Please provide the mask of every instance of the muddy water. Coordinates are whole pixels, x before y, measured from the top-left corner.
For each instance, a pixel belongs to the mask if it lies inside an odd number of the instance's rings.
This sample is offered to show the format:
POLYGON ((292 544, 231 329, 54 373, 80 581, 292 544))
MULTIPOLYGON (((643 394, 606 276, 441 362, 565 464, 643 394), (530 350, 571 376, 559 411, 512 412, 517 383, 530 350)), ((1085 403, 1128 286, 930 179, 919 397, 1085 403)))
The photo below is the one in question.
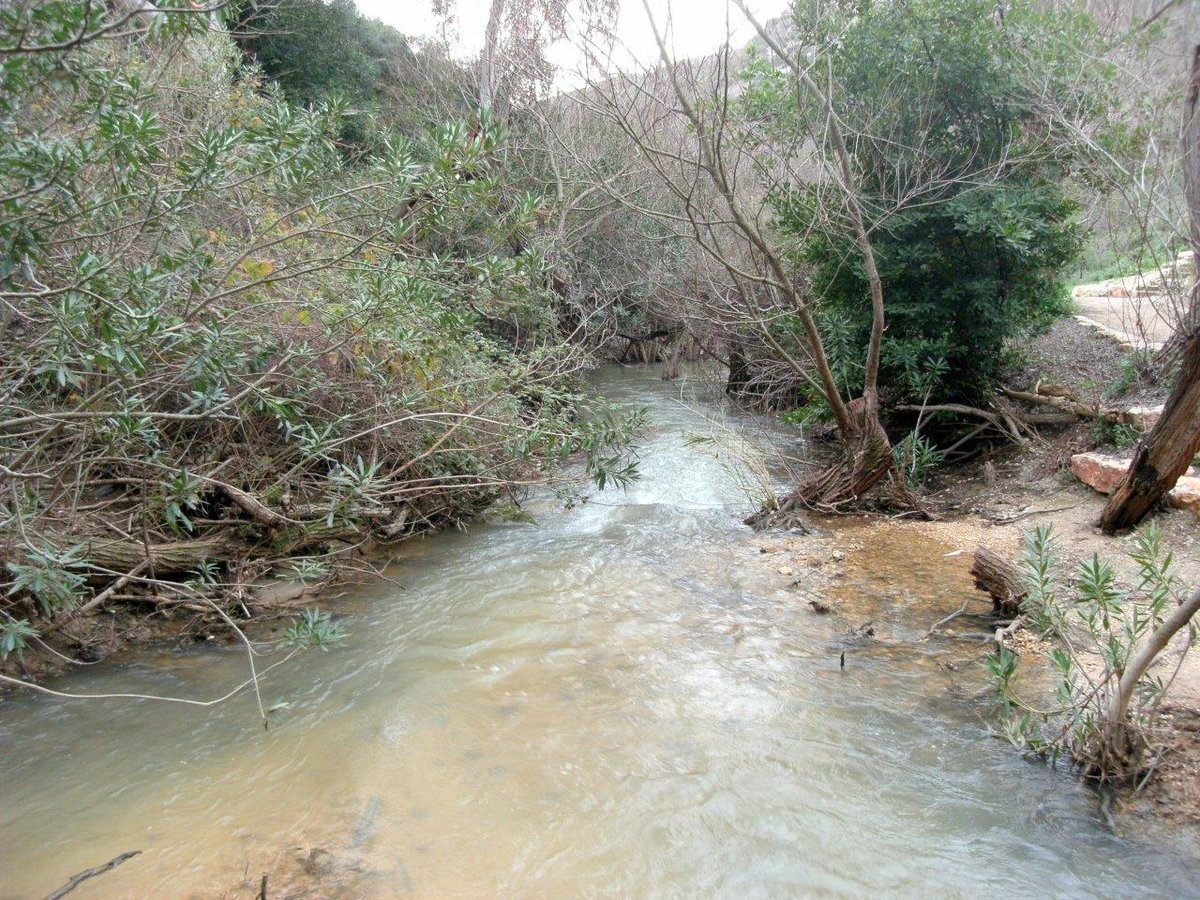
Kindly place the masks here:
MULTIPOLYGON (((708 426, 648 369, 601 377, 609 396, 648 407, 652 428, 643 446, 643 480, 626 494, 610 490, 570 510, 545 497, 529 505, 536 522, 493 525, 408 545, 380 581, 341 605, 349 638, 342 647, 271 674, 265 700, 292 704, 265 733, 248 697, 209 712, 149 703, 79 703, 24 696, 0 704, 0 896, 42 897, 74 873, 132 849, 142 855, 83 885, 73 896, 254 896, 263 872, 271 873, 271 896, 421 897, 576 896, 1006 895, 1177 896, 1200 894, 1192 858, 1111 835, 1089 793, 1064 776, 1022 762, 987 733, 975 639, 985 623, 964 617, 931 640, 915 643, 932 616, 957 609, 969 590, 960 561, 944 559, 938 546, 868 544, 881 566, 851 566, 836 592, 846 614, 817 616, 758 553, 759 540, 738 523, 745 496, 726 465, 684 439, 708 426), (847 638, 841 633, 867 614, 877 622, 875 639, 847 638)), ((138 690, 211 696, 242 676, 237 654, 216 649, 184 655, 151 655, 63 679, 55 686, 70 691, 138 690)))

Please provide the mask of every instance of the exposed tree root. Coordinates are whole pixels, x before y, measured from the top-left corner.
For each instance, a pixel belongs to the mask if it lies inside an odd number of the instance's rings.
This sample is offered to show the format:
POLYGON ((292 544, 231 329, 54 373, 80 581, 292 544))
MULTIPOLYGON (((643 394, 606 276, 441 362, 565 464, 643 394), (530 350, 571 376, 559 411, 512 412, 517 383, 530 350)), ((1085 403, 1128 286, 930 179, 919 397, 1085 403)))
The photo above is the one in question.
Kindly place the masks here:
MULTIPOLYGON (((868 413, 866 400, 860 398, 848 405, 856 426, 856 432, 845 446, 842 454, 834 463, 801 484, 775 507, 762 509, 744 521, 755 528, 795 527, 800 524, 802 514, 807 511, 846 512, 856 507, 871 490, 895 470, 891 444, 877 416, 868 413)), ((919 502, 904 490, 905 497, 919 507, 919 502)))

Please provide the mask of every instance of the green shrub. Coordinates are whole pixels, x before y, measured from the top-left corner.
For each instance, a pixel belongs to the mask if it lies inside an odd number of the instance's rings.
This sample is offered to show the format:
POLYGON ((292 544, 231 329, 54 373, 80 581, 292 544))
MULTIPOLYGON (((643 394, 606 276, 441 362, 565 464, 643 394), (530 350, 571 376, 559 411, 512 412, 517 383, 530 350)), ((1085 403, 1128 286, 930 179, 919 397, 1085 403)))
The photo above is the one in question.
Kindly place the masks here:
POLYGON ((893 447, 893 456, 896 469, 902 474, 908 487, 913 490, 921 487, 937 467, 941 459, 941 455, 929 438, 912 431, 893 447))
MULTIPOLYGON (((1113 721, 1110 704, 1127 665, 1186 596, 1172 554, 1153 523, 1137 532, 1130 555, 1137 570, 1136 582, 1128 589, 1119 583, 1112 565, 1096 555, 1079 566, 1073 584, 1063 584, 1056 542, 1048 526, 1026 533, 1022 570, 1027 593, 1020 609, 1032 628, 1054 640, 1045 657, 1054 678, 1054 703, 1028 700, 1017 691, 1015 680, 1020 667, 1018 655, 1003 645, 987 661, 1001 699, 1001 726, 1005 736, 1023 750, 1051 761, 1065 758, 1087 776, 1102 780, 1127 778, 1141 773, 1144 762, 1158 750, 1160 706, 1182 659, 1173 662, 1166 672, 1147 670, 1136 686, 1126 721, 1113 721)), ((1195 641, 1194 624, 1182 652, 1187 652, 1195 641)))
POLYGON ((446 117, 470 112, 459 86, 465 76, 458 67, 424 52, 416 52, 402 33, 386 23, 362 15, 351 0, 277 0, 268 4, 250 0, 241 4, 233 33, 242 52, 296 104, 310 107, 338 102, 344 106, 337 127, 338 141, 356 153, 378 151, 384 131, 397 128, 412 136, 446 117))
POLYGON ((341 106, 295 106, 245 68, 229 37, 195 15, 161 17, 151 32, 68 42, 62 37, 103 28, 102 5, 59 1, 0 6, 0 117, 0 284, 0 462, 26 491, 0 497, 0 546, 7 560, 8 595, 34 598, 46 617, 74 605, 85 584, 124 575, 96 555, 96 534, 134 549, 199 541, 199 559, 156 559, 156 574, 196 575, 180 591, 217 590, 220 563, 231 556, 319 555, 332 538, 355 539, 455 522, 507 487, 547 477, 548 463, 579 450, 601 482, 630 476, 622 450, 629 426, 610 416, 580 417, 576 374, 587 360, 559 336, 545 260, 536 246, 541 198, 523 196, 503 179, 503 129, 452 121, 415 141, 393 132, 382 135, 376 154, 351 166, 335 148, 341 106))
MULTIPOLYGON (((1094 31, 1087 18, 1071 12, 1042 12, 1033 3, 1006 4, 1002 26, 991 0, 920 0, 911 3, 797 4, 792 26, 813 46, 822 48, 836 107, 846 133, 859 198, 868 218, 888 316, 881 384, 895 400, 914 397, 899 361, 915 354, 933 354, 946 364, 933 395, 939 400, 978 401, 990 392, 1001 369, 1005 342, 1060 315, 1070 308, 1062 277, 1081 249, 1082 231, 1063 183, 1072 173, 1069 153, 1053 144, 1043 105, 1050 97, 1083 114, 1097 107, 1093 89, 1103 70, 1070 64, 1059 35, 1086 42, 1094 31)), ((843 316, 853 324, 858 359, 869 335, 871 315, 866 271, 844 212, 830 207, 833 195, 821 178, 810 183, 787 185, 773 196, 780 228, 797 240, 796 256, 810 268, 812 288, 826 313, 843 316)), ((751 66, 745 106, 754 119, 823 134, 812 110, 797 107, 776 69, 761 60, 751 66)))
POLYGON ((1146 349, 1136 349, 1122 357, 1119 365, 1117 377, 1111 386, 1108 392, 1110 396, 1119 396, 1127 392, 1140 383, 1153 377, 1154 371, 1153 361, 1154 353, 1146 349))

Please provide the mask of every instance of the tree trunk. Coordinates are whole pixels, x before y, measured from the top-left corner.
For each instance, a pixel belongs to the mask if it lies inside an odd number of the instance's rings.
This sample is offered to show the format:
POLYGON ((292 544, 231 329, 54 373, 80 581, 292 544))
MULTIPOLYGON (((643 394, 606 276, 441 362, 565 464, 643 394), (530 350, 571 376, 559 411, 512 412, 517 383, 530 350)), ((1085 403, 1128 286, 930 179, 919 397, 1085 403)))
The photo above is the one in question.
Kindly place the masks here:
POLYGON ((743 394, 750 380, 750 368, 746 359, 743 346, 740 341, 736 341, 731 344, 728 362, 728 374, 725 394, 736 399, 743 394))
POLYGON ((1178 378, 1161 417, 1150 432, 1140 441, 1132 463, 1122 480, 1110 496, 1098 524, 1106 534, 1137 525, 1174 486, 1200 450, 1200 328, 1195 328, 1187 339, 1178 378))
POLYGON ((970 570, 977 588, 987 593, 992 597, 994 614, 1014 619, 1020 612, 1020 605, 1027 592, 1022 586, 1020 571, 1012 564, 998 554, 983 546, 979 546, 975 552, 973 564, 970 570))
MULTIPOLYGON (((1193 251, 1200 251, 1200 45, 1193 45, 1190 72, 1185 99, 1182 138, 1182 160, 1184 172, 1186 205, 1189 212, 1189 241, 1193 251)), ((1163 347, 1155 361, 1159 372, 1168 376, 1182 360, 1187 337, 1200 325, 1200 294, 1193 280, 1188 309, 1178 330, 1163 347)), ((1200 276, 1200 252, 1195 257, 1196 274, 1200 276)))
POLYGON ((861 397, 849 404, 848 409, 854 424, 853 432, 843 435, 843 454, 833 466, 801 485, 789 499, 794 499, 804 506, 833 506, 859 500, 877 483, 891 472, 894 464, 891 444, 879 418, 878 403, 869 397, 861 397))
POLYGON ((493 112, 497 87, 496 80, 496 67, 501 25, 507 0, 492 0, 485 35, 485 41, 480 63, 479 86, 479 106, 482 114, 487 117, 493 112))
MULTIPOLYGON (((1136 525, 1174 485, 1200 450, 1200 325, 1193 324, 1183 343, 1178 376, 1162 415, 1151 432, 1140 441, 1133 461, 1121 482, 1110 496, 1099 523, 1105 534, 1136 525)), ((1200 259, 1200 45, 1193 44, 1184 110, 1182 145, 1186 197, 1189 217, 1189 235, 1192 248, 1200 259)), ((1200 285, 1194 285, 1189 306, 1196 309, 1200 285)))
POLYGON ((681 338, 673 344, 665 363, 662 373, 662 379, 669 381, 677 378, 681 360, 684 355, 684 339, 681 338))
POLYGON ((879 419, 877 403, 872 405, 867 398, 861 397, 846 405, 854 427, 853 433, 844 433, 841 456, 835 463, 803 483, 783 498, 777 506, 763 508, 743 521, 755 528, 794 527, 798 516, 805 510, 836 507, 857 502, 894 469, 891 444, 879 419))
POLYGON ((1121 676, 1103 717, 1103 755, 1098 764, 1102 772, 1126 772, 1138 766, 1143 745, 1128 719, 1129 707, 1140 681, 1175 635, 1189 624, 1200 609, 1200 589, 1195 589, 1150 636, 1134 657, 1130 660, 1121 676))

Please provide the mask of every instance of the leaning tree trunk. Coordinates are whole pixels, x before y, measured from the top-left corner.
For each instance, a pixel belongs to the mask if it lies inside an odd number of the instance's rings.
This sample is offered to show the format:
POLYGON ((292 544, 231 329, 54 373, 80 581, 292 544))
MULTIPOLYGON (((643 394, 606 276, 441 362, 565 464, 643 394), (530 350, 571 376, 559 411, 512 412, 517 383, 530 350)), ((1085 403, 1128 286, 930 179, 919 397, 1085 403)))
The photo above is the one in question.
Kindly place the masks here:
MULTIPOLYGON (((1108 500, 1099 524, 1106 533, 1136 525, 1172 488, 1200 450, 1200 326, 1193 324, 1184 341, 1177 379, 1162 415, 1150 433, 1142 439, 1129 469, 1108 500)), ((1185 104, 1182 143, 1186 195, 1189 217, 1189 233, 1193 251, 1200 260, 1200 45, 1193 45, 1185 104)), ((1190 306, 1195 309, 1200 285, 1193 285, 1190 306)))
POLYGON ((1200 274, 1200 236, 1200 104, 1200 44, 1192 47, 1191 67, 1185 100, 1182 136, 1182 158, 1185 180, 1185 198, 1189 216, 1189 240, 1194 253, 1193 264, 1197 271, 1193 272, 1192 287, 1188 308, 1176 332, 1161 349, 1155 360, 1156 369, 1164 375, 1170 375, 1183 360, 1184 347, 1187 337, 1200 323, 1200 294, 1197 290, 1197 278, 1200 274))
POLYGON ((1099 764, 1103 770, 1121 773, 1137 769, 1144 744, 1129 719, 1129 707, 1137 691, 1138 684, 1175 635, 1189 625, 1200 610, 1200 589, 1194 589, 1149 637, 1134 657, 1130 659, 1105 710, 1101 723, 1102 757, 1099 764))
POLYGON ((1182 363, 1174 388, 1157 423, 1139 444, 1129 469, 1109 498, 1099 522, 1101 529, 1108 534, 1138 524, 1173 487, 1200 450, 1200 326, 1190 333, 1184 348, 1182 363))

